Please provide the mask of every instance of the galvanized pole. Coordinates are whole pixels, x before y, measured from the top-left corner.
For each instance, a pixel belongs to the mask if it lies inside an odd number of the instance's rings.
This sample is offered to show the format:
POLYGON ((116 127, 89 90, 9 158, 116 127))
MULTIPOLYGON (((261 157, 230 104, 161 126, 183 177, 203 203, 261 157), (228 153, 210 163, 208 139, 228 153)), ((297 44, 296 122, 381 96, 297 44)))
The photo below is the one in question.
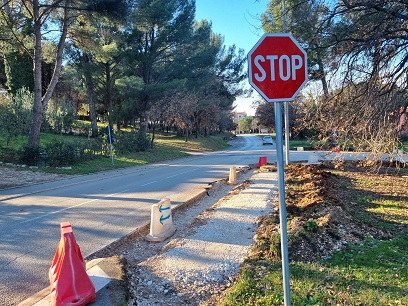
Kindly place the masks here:
POLYGON ((278 185, 279 205, 279 209, 281 236, 281 243, 282 265, 283 280, 284 298, 284 306, 290 306, 290 288, 289 265, 287 234, 286 206, 285 199, 284 165, 283 156, 283 151, 282 120, 282 116, 281 103, 277 102, 274 106, 275 112, 276 143, 277 156, 278 176, 278 185))
POLYGON ((110 152, 112 163, 113 166, 114 164, 113 147, 112 145, 113 139, 113 134, 112 136, 113 127, 111 130, 111 125, 108 125, 108 129, 107 127, 108 133, 108 141, 110 145, 110 152))
MULTIPOLYGON (((290 161, 289 156, 289 102, 285 102, 284 105, 284 110, 285 130, 285 155, 286 165, 289 165, 290 161)), ((286 19, 286 9, 285 0, 282 0, 282 6, 283 14, 282 18, 283 32, 285 33, 287 32, 286 19)))
MULTIPOLYGON (((284 172, 282 143, 283 141, 282 132, 280 132, 281 136, 276 138, 280 138, 281 144, 279 144, 277 139, 277 146, 279 148, 277 152, 278 166, 279 198, 279 210, 281 233, 281 244, 282 266, 284 297, 284 306, 290 306, 290 285, 289 262, 288 250, 287 233, 286 207, 285 194, 284 172)), ((289 151, 289 102, 284 102, 285 139, 285 157, 286 165, 290 164, 289 151)), ((282 18, 283 32, 287 33, 286 18, 286 5, 285 0, 282 1, 283 20, 282 18)), ((275 103, 275 121, 281 123, 281 120, 277 120, 277 115, 281 118, 281 108, 280 103, 275 103)), ((276 126, 276 130, 282 131, 282 126, 280 127, 276 126)))

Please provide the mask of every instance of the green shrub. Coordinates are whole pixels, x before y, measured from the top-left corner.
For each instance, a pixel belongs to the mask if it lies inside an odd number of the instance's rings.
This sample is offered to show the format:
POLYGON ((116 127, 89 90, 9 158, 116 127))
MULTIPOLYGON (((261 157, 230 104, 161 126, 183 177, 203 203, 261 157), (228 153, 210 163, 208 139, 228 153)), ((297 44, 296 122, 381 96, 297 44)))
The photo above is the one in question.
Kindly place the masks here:
POLYGON ((150 142, 149 137, 144 132, 140 131, 136 133, 132 132, 124 132, 120 131, 115 134, 115 140, 114 144, 116 153, 120 155, 131 152, 138 152, 145 151, 149 148, 150 142))
POLYGON ((52 100, 48 107, 46 113, 46 120, 51 130, 57 133, 70 133, 76 118, 76 110, 73 102, 63 99, 59 101, 52 100))
POLYGON ((100 154, 101 146, 96 140, 88 142, 83 141, 67 142, 62 141, 58 140, 55 140, 46 145, 44 149, 47 155, 47 162, 49 166, 54 166, 54 167, 71 165, 81 161, 91 160, 96 154, 100 154))
POLYGON ((9 163, 19 163, 20 161, 21 150, 13 149, 15 148, 4 147, 0 147, 0 159, 2 162, 9 163))
POLYGON ((310 219, 306 222, 305 227, 305 229, 310 232, 317 232, 319 227, 317 221, 312 219, 310 219))
POLYGON ((140 151, 145 151, 149 148, 150 144, 150 137, 148 136, 147 135, 144 130, 138 130, 140 131, 136 134, 138 135, 137 139, 139 150, 140 151))
POLYGON ((90 159, 94 157, 99 155, 103 155, 103 142, 101 137, 97 137, 99 138, 92 138, 87 141, 86 149, 85 153, 88 157, 88 159, 90 159))
POLYGON ((55 140, 48 144, 45 149, 48 155, 48 164, 51 166, 65 166, 70 165, 74 163, 76 154, 75 153, 76 146, 71 143, 55 140))
POLYGON ((271 257, 272 258, 281 258, 281 237, 279 233, 277 232, 276 232, 271 235, 269 240, 270 244, 270 249, 269 249, 271 257))
POLYGON ((19 160, 23 163, 32 166, 36 166, 38 162, 39 159, 40 149, 39 147, 34 147, 27 145, 25 147, 24 145, 20 151, 19 158, 19 160))
POLYGON ((22 88, 16 91, 15 95, 10 98, 0 100, 0 120, 2 123, 0 126, 0 134, 5 137, 6 141, 6 145, 8 146, 11 140, 16 138, 20 135, 24 135, 28 134, 29 130, 29 125, 31 121, 31 112, 33 100, 33 95, 27 88, 22 88))
POLYGON ((86 121, 76 120, 75 120, 72 126, 72 128, 75 132, 75 134, 83 135, 86 136, 90 134, 91 128, 91 123, 86 121))

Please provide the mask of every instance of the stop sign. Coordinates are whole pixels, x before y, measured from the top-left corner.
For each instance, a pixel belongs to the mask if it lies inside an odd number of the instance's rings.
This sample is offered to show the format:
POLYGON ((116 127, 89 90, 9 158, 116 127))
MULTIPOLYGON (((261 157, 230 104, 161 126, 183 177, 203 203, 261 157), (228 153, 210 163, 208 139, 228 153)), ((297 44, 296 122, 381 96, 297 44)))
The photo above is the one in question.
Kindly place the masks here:
POLYGON ((289 34, 264 34, 251 50, 248 54, 248 66, 249 82, 251 86, 269 102, 288 101, 292 101, 307 81, 307 54, 294 38, 289 34))

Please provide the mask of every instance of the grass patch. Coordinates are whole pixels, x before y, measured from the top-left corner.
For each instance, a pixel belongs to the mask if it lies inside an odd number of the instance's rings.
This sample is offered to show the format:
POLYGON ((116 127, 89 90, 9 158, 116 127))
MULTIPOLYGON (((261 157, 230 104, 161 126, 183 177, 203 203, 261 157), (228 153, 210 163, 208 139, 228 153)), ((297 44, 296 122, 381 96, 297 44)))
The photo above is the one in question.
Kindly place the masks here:
POLYGON ((171 148, 179 151, 196 152, 211 151, 215 151, 224 149, 228 147, 227 140, 229 135, 211 135, 206 137, 198 136, 196 139, 195 137, 189 138, 187 142, 186 142, 184 137, 179 137, 173 134, 169 134, 165 135, 161 134, 157 134, 155 137, 155 142, 157 146, 167 148, 171 148))
POLYGON ((403 264, 396 254, 403 250, 407 251, 406 245, 400 249, 396 250, 397 246, 406 239, 397 238, 391 241, 384 242, 373 240, 368 240, 359 244, 351 244, 343 251, 336 254, 331 260, 313 263, 294 262, 290 267, 292 274, 291 279, 293 283, 292 298, 293 305, 407 305, 408 299, 406 292, 408 284, 407 276, 407 263, 403 264))
POLYGON ((66 168, 51 168, 53 167, 43 168, 43 171, 50 173, 71 174, 84 174, 129 167, 137 166, 168 160, 189 156, 189 154, 187 153, 166 147, 161 146, 157 146, 155 150, 127 154, 119 157, 114 156, 113 163, 111 157, 102 157, 85 162, 76 164, 66 168))
POLYGON ((313 144, 312 141, 304 140, 289 140, 290 148, 294 148, 301 147, 308 148, 312 147, 313 144))
MULTIPOLYGON (((336 254, 333 258, 327 261, 307 263, 301 262, 291 262, 290 267, 291 289, 291 303, 298 306, 311 305, 408 305, 407 289, 408 285, 408 268, 406 256, 399 256, 403 250, 407 252, 406 239, 396 238, 391 241, 383 242, 368 240, 361 244, 351 245, 345 250, 336 254)), ((263 305, 278 306, 282 305, 283 299, 281 267, 278 262, 274 262, 266 267, 262 262, 248 263, 242 270, 238 281, 219 305, 263 305)))
POLYGON ((404 141, 403 143, 402 141, 402 148, 405 154, 406 153, 408 152, 408 141, 404 141))

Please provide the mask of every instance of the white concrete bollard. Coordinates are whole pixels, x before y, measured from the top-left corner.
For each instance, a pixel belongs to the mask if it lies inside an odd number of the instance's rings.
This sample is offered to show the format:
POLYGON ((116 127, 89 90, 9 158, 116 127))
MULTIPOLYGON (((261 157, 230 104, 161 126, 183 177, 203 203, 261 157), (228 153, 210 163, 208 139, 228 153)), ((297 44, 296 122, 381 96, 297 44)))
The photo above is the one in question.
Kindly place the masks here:
POLYGON ((151 215, 150 232, 145 238, 146 240, 154 242, 161 242, 173 235, 176 229, 172 222, 171 203, 169 198, 164 198, 158 203, 152 205, 151 211, 151 215))
POLYGON ((304 147, 297 147, 297 151, 304 151, 304 147))
POLYGON ((235 185, 236 183, 236 167, 232 167, 230 168, 229 179, 228 184, 235 185))

